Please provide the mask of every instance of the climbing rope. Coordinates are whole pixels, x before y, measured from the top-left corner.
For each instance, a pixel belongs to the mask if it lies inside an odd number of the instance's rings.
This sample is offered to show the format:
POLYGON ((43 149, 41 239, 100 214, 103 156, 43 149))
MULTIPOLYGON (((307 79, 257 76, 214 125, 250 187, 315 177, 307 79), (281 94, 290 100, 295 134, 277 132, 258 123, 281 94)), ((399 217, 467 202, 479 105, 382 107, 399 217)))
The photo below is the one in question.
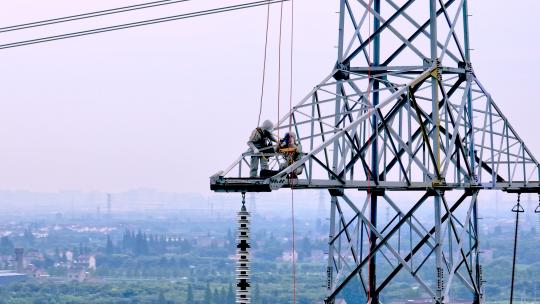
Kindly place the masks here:
POLYGON ((538 196, 539 202, 537 206, 534 211, 535 214, 538 214, 537 230, 538 232, 536 233, 540 232, 540 193, 538 193, 538 196))
MULTIPOLYGON (((289 180, 291 192, 291 211, 292 233, 292 265, 293 297, 293 304, 296 304, 296 259, 295 255, 296 249, 295 217, 294 194, 294 179, 290 178, 289 180)), ((294 0, 291 0, 291 12, 290 53, 290 71, 289 104, 289 137, 292 131, 292 109, 293 87, 293 75, 294 33, 294 0)), ((294 161, 294 158, 293 154, 291 153, 290 157, 293 158, 291 161, 294 161)))
POLYGON ((285 3, 281 2, 280 7, 279 31, 278 48, 278 75, 277 98, 277 122, 276 126, 278 134, 278 141, 280 137, 279 120, 280 122, 280 111, 281 89, 281 71, 282 51, 281 53, 282 45, 282 39, 283 17, 283 12, 284 4, 285 3))
POLYGON ((291 133, 292 129, 292 109, 293 87, 293 74, 294 42, 294 0, 291 0, 291 31, 290 36, 291 34, 290 47, 290 80, 289 101, 289 133, 291 133))
POLYGON ((295 241, 295 219, 294 192, 292 184, 291 187, 291 207, 292 235, 292 265, 293 295, 293 304, 297 303, 296 302, 296 259, 295 254, 296 250, 295 241))
POLYGON ((260 123, 263 105, 265 84, 266 72, 267 56, 268 44, 270 13, 270 4, 267 5, 266 26, 265 42, 264 55, 263 65, 262 76, 261 91, 260 100, 260 104, 258 118, 257 126, 260 127, 260 123))
MULTIPOLYGON (((280 138, 280 130, 279 126, 280 118, 281 85, 282 39, 284 2, 281 2, 280 7, 279 28, 278 51, 278 75, 277 98, 277 122, 276 126, 278 139, 278 142, 280 138)), ((296 251, 295 222, 294 199, 294 189, 293 185, 294 181, 291 175, 289 177, 289 183, 291 187, 291 210, 292 232, 292 272, 293 304, 296 304, 296 259, 295 255, 296 251)), ((263 105, 265 84, 268 48, 268 44, 270 17, 270 4, 267 5, 265 43, 263 63, 261 89, 259 110, 257 126, 260 126, 263 105)), ((290 59, 290 78, 289 101, 289 113, 292 113, 293 79, 293 63, 294 41, 294 0, 291 0, 291 24, 290 59)), ((292 114, 289 117, 289 135, 292 130, 292 114)), ((242 193, 242 204, 245 204, 245 193, 242 193)), ((290 160, 286 158, 285 161, 291 163, 290 160)), ((292 159, 292 152, 290 155, 292 159)))
POLYGON ((514 240, 513 255, 512 272, 511 281, 510 300, 510 304, 514 303, 513 302, 515 275, 516 258, 517 252, 518 233, 519 223, 519 214, 524 212, 524 210, 520 203, 520 199, 521 195, 519 192, 518 195, 517 204, 512 208, 512 212, 516 213, 515 228, 514 240))
MULTIPOLYGON (((281 111, 280 112, 281 92, 282 61, 283 21, 284 3, 281 1, 280 8, 279 27, 278 50, 278 73, 277 96, 277 122, 276 126, 278 139, 278 142, 280 138, 280 130, 279 126, 281 111)), ((293 179, 289 175, 289 183, 291 186, 291 205, 292 237, 292 272, 293 304, 296 304, 296 259, 295 255, 296 251, 295 222, 293 179)), ((263 105, 266 74, 266 70, 268 50, 268 44, 270 17, 270 4, 267 8, 266 24, 265 45, 263 63, 261 90, 259 112, 257 125, 260 126, 263 105)), ((290 78, 289 101, 289 114, 292 110, 293 80, 293 67, 294 37, 294 0, 291 0, 291 24, 290 59, 290 78)), ((289 118, 289 135, 292 130, 292 114, 289 118)), ((285 161, 290 161, 289 159, 285 159, 285 161)), ((244 201, 244 195, 243 193, 243 203, 244 201)))

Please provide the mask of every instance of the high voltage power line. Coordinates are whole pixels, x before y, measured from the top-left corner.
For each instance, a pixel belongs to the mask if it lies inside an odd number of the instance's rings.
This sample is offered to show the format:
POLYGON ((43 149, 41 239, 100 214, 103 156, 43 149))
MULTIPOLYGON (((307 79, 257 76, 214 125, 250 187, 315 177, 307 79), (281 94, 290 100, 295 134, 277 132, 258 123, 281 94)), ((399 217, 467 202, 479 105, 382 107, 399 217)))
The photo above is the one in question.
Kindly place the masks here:
POLYGON ((85 19, 121 13, 138 10, 173 4, 191 1, 189 0, 159 0, 161 1, 156 1, 121 7, 116 8, 97 11, 86 13, 63 17, 33 22, 0 28, 0 33, 2 33, 20 30, 49 25, 85 19))
MULTIPOLYGON (((4 44, 0 44, 0 49, 6 49, 42 43, 108 32, 161 23, 190 18, 244 9, 290 1, 291 0, 266 0, 262 1, 256 1, 204 10, 188 13, 134 22, 75 32, 21 41, 4 44)), ((113 14, 158 6, 175 3, 190 1, 191 0, 177 0, 175 1, 159 1, 107 10, 47 20, 0 28, 0 33, 25 29, 78 20, 113 14)))

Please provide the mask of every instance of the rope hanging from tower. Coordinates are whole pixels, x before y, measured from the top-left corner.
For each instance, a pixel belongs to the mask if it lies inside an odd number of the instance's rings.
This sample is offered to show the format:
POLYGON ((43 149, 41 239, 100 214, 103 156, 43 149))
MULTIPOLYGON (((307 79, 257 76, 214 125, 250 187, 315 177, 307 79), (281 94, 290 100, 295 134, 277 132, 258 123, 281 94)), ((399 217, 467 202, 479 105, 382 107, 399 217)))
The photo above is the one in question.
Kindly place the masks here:
POLYGON ((268 47, 269 25, 270 11, 270 4, 267 5, 266 26, 265 42, 264 55, 262 74, 262 80, 261 87, 260 104, 258 118, 257 126, 260 126, 260 123, 262 112, 264 96, 265 81, 266 75, 267 53, 268 49, 268 47))
MULTIPOLYGON (((282 1, 280 5, 279 26, 278 49, 277 106, 277 122, 276 126, 278 139, 280 138, 280 121, 281 109, 280 105, 282 86, 282 71, 281 67, 282 63, 283 22, 284 4, 282 1)), ((292 174, 289 177, 289 183, 291 187, 291 206, 292 244, 292 290, 293 304, 296 304, 296 248, 295 223, 294 200, 294 192, 293 185, 297 178, 292 174)), ((265 43, 263 60, 262 79, 258 118, 257 125, 260 125, 264 99, 268 49, 268 45, 270 26, 270 5, 267 6, 266 20, 265 43)), ((292 113, 293 83, 293 64, 294 42, 294 0, 291 0, 291 14, 290 37, 290 77, 289 100, 289 113, 292 113)), ((292 114, 289 118, 289 137, 292 132, 292 114)), ((242 193, 243 201, 243 209, 245 201, 245 193, 242 193)), ((288 156, 292 158, 293 152, 288 156)), ((279 150, 279 145, 277 150, 279 150)))
POLYGON ((518 193, 517 204, 512 208, 512 212, 516 213, 515 228, 514 238, 513 251, 512 274, 511 278, 510 301, 509 303, 512 304, 513 302, 515 275, 516 258, 517 254, 518 231, 519 227, 519 214, 524 212, 524 210, 520 203, 521 193, 518 193))
MULTIPOLYGON (((288 180, 291 191, 291 222, 292 260, 291 258, 292 266, 292 303, 296 304, 297 289, 296 284, 296 242, 295 219, 294 185, 297 177, 294 171, 288 176, 288 180)), ((294 0, 291 0, 291 15, 290 38, 290 56, 289 60, 290 66, 289 93, 289 124, 288 128, 289 140, 292 138, 296 138, 296 136, 292 137, 292 125, 293 121, 292 112, 293 84, 293 65, 294 43, 294 0)), ((278 111, 278 138, 280 138, 279 133, 280 106, 281 94, 281 53, 282 37, 283 15, 283 1, 281 4, 280 18, 279 39, 278 82, 278 97, 277 101, 278 111)), ((290 164, 294 162, 295 151, 286 153, 286 162, 290 164)))

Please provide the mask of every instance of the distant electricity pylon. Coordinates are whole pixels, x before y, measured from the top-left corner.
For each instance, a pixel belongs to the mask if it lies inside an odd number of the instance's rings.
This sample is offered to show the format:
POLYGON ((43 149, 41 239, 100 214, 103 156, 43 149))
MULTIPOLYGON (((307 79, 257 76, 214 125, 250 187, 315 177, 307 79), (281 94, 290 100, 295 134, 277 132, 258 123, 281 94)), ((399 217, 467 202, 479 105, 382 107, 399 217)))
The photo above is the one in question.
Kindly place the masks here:
POLYGON ((107 193, 107 217, 111 217, 112 200, 112 195, 109 193, 107 193))
POLYGON ((472 303, 483 303, 483 284, 479 236, 478 195, 481 190, 500 190, 512 193, 539 193, 539 164, 480 81, 471 65, 467 0, 340 0, 337 61, 330 74, 280 120, 277 128, 284 132, 291 127, 297 134, 306 153, 301 159, 270 178, 249 180, 248 152, 244 153, 227 169, 219 172, 210 178, 211 189, 224 192, 265 192, 287 187, 298 189, 328 189, 331 196, 330 223, 326 291, 326 303, 333 303, 341 291, 348 287, 362 289, 367 303, 379 303, 398 278, 408 278, 421 293, 429 296, 433 303, 450 303, 452 294, 468 294, 472 303), (289 174, 299 167, 305 167, 304 173, 292 182, 289 174), (365 199, 353 199, 350 193, 365 192, 365 199), (384 213, 385 207, 389 208, 388 220, 384 213))

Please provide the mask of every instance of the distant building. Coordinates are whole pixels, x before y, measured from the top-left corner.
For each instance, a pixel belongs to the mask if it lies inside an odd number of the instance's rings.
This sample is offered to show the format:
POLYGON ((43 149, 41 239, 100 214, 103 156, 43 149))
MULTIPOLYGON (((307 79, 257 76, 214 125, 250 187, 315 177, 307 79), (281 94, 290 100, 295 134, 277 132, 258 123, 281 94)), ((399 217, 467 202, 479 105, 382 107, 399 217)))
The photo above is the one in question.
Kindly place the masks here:
POLYGON ((28 278, 26 274, 11 272, 0 271, 0 285, 5 285, 24 281, 28 278))
POLYGON ((91 272, 96 270, 96 259, 94 255, 81 255, 72 261, 69 265, 68 269, 67 278, 71 281, 76 281, 81 282, 88 281, 91 277, 91 272))
POLYGON ((94 255, 82 255, 73 260, 72 264, 72 268, 77 269, 82 269, 86 271, 95 271, 96 269, 96 259, 94 255))
POLYGON ((73 252, 68 250, 68 251, 65 252, 65 256, 68 263, 69 263, 73 262, 73 252))
POLYGON ((24 249, 22 248, 15 248, 15 256, 16 268, 16 272, 21 273, 23 273, 24 269, 24 249))
POLYGON ((93 255, 89 257, 89 265, 88 269, 94 271, 95 271, 97 267, 96 266, 96 260, 95 255, 94 257, 93 255))

